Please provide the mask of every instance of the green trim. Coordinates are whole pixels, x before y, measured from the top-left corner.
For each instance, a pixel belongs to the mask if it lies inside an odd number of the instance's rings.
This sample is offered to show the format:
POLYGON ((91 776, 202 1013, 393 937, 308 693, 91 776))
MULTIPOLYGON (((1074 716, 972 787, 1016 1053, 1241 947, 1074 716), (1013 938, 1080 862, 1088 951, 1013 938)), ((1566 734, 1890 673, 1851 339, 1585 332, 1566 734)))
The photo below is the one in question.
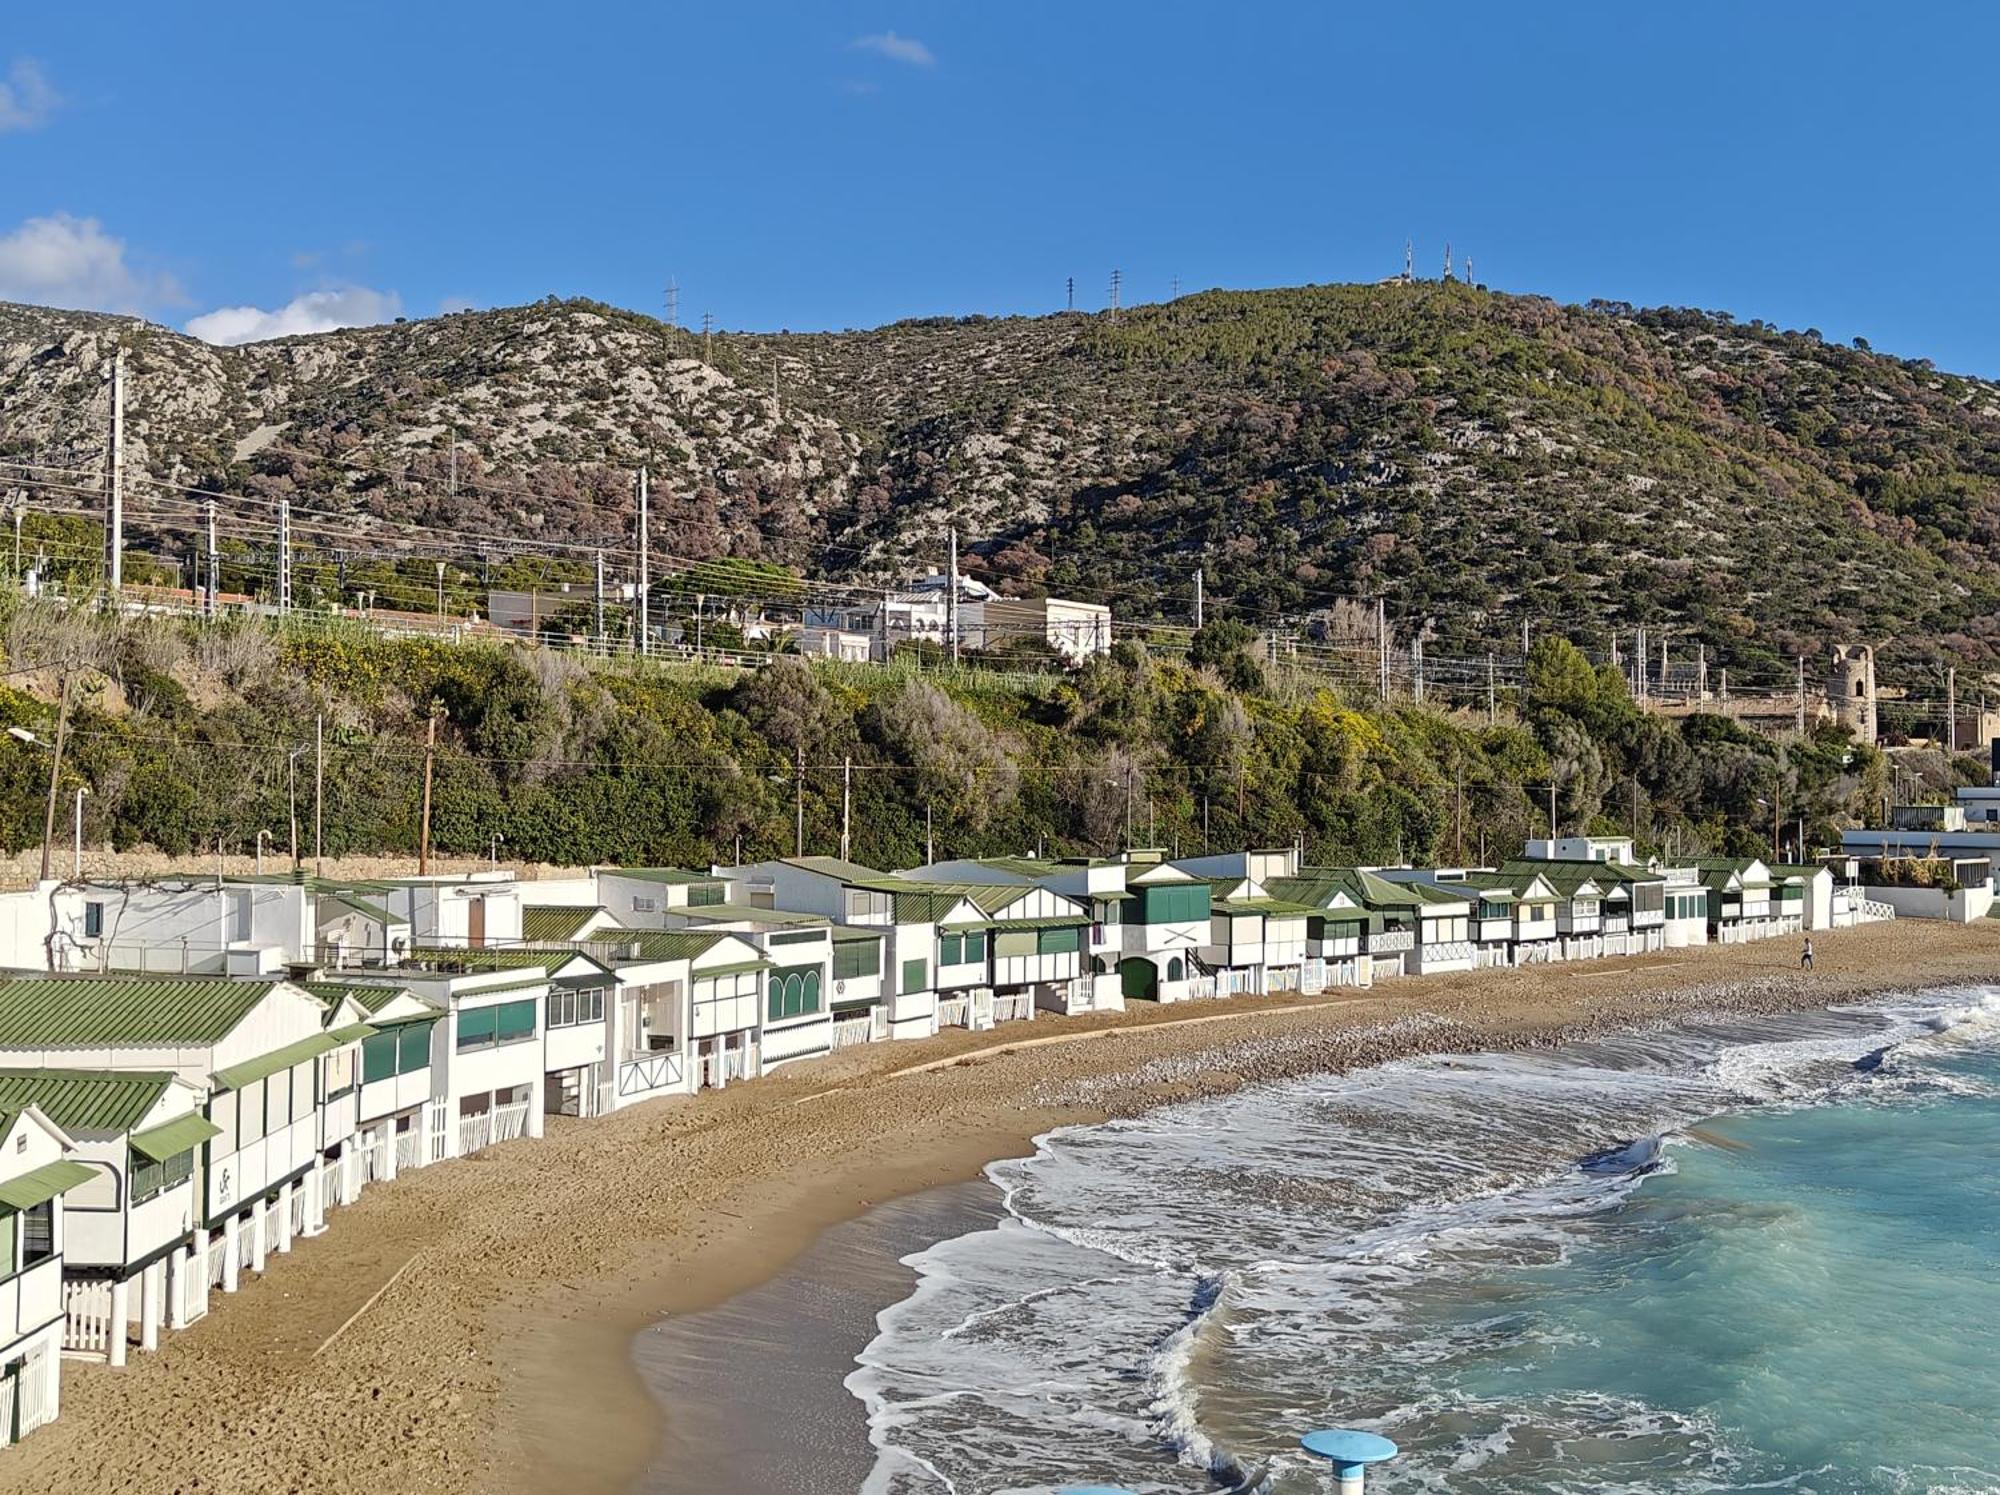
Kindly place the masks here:
POLYGON ((691 978, 695 980, 771 970, 775 963, 765 960, 732 963, 719 966, 695 969, 691 973, 691 978))
POLYGON ((220 1134, 223 1129, 198 1114, 190 1113, 150 1129, 132 1134, 129 1144, 133 1150, 156 1162, 164 1162, 220 1134))
POLYGON ((46 1202, 67 1190, 91 1180, 96 1176, 96 1170, 80 1163, 62 1160, 47 1164, 0 1183, 0 1205, 18 1211, 24 1211, 46 1202))
POLYGON ((329 1031, 328 1036, 343 1043, 359 1041, 373 1035, 378 1030, 370 1023, 354 1023, 329 1031))

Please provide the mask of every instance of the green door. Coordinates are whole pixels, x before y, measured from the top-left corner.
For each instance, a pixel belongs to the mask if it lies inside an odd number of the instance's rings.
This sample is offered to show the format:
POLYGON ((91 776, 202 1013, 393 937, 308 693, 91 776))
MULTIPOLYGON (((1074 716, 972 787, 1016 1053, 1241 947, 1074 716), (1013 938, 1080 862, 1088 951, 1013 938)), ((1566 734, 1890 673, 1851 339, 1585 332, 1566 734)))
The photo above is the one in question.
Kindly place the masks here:
POLYGON ((1150 961, 1133 958, 1121 962, 1120 968, 1122 995, 1127 999, 1157 1000, 1157 971, 1150 961))

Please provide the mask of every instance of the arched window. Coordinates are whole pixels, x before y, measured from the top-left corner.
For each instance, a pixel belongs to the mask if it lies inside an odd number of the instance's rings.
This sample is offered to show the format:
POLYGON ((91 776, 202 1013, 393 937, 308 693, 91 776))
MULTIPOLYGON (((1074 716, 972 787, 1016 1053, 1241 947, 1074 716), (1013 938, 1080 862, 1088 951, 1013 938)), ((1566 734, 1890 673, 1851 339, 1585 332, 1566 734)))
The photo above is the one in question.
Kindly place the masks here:
POLYGON ((1863 680, 1857 678, 1854 683, 1853 695, 1857 698, 1863 697, 1865 693, 1864 684, 1863 680))
POLYGON ((821 986, 821 978, 819 972, 815 970, 807 973, 804 978, 803 991, 804 1001, 803 1012, 817 1012, 820 1006, 821 986))
POLYGON ((1184 973, 1183 961, 1178 957, 1172 957, 1167 964, 1166 977, 1167 981, 1179 981, 1183 979, 1184 973))

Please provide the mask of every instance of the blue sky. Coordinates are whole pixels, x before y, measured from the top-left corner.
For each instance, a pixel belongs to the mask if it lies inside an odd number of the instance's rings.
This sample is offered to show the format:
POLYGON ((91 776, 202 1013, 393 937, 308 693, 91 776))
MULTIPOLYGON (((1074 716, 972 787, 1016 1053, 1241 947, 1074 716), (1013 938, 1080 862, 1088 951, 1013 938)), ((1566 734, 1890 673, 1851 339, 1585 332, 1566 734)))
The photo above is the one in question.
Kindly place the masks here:
POLYGON ((626 4, 435 0, 317 6, 107 1, 96 6, 11 5, 0 33, 0 297, 135 311, 224 340, 336 321, 581 294, 661 314, 668 277, 680 282, 682 320, 751 329, 867 326, 904 316, 1056 310, 1073 275, 1079 307, 1101 307, 1112 268, 1123 269, 1128 303, 1192 289, 1377 278, 1399 268, 1406 235, 1433 276, 1447 241, 1496 289, 1726 309, 1987 375, 2000 374, 2000 336, 1988 280, 2000 128, 1989 105, 2000 8, 1971 4, 1310 4, 626 4))

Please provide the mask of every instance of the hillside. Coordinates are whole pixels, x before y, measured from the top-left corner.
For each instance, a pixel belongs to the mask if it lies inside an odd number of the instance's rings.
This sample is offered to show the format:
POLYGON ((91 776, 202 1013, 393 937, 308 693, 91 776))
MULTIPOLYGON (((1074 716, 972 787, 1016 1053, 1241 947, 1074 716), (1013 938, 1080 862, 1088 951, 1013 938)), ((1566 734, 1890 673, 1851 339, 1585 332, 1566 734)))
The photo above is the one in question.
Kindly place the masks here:
MULTIPOLYGON (((1595 645, 1641 621, 1741 672, 1783 676, 1794 653, 1861 637, 1911 665, 1951 654, 1984 665, 2000 647, 2000 387, 1713 313, 1559 304, 1456 285, 1421 283, 1202 294, 1109 315, 919 322, 831 335, 718 336, 706 365, 699 336, 591 302, 542 304, 225 349, 106 317, 0 305, 0 457, 52 465, 57 486, 86 490, 101 453, 103 362, 115 336, 128 343, 132 470, 243 497, 246 527, 279 495, 341 524, 304 529, 306 543, 420 543, 412 524, 462 531, 455 555, 517 539, 629 547, 634 467, 653 466, 655 549, 681 561, 728 554, 771 560, 816 577, 878 579, 939 558, 948 526, 967 537, 970 565, 1001 585, 1106 598, 1128 617, 1186 619, 1197 564, 1215 604, 1251 621, 1306 615, 1341 598, 1384 596, 1406 635, 1428 622, 1438 654, 1517 638, 1524 619, 1595 645)), ((134 507, 171 531, 193 518, 188 500, 163 489, 134 507)))

